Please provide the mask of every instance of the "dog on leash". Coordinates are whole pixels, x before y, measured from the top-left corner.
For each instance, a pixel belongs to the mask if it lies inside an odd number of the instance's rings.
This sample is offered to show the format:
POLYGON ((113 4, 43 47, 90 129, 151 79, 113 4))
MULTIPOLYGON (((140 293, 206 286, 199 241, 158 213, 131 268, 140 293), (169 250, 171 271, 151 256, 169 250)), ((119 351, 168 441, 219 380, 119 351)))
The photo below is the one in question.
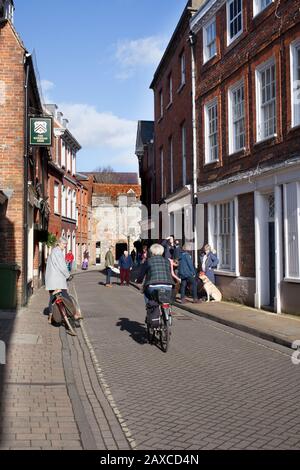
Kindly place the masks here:
POLYGON ((205 274, 204 272, 199 272, 199 277, 203 283, 203 287, 206 292, 207 296, 207 301, 209 302, 210 301, 210 297, 215 301, 220 302, 222 299, 222 295, 218 288, 213 284, 205 274))

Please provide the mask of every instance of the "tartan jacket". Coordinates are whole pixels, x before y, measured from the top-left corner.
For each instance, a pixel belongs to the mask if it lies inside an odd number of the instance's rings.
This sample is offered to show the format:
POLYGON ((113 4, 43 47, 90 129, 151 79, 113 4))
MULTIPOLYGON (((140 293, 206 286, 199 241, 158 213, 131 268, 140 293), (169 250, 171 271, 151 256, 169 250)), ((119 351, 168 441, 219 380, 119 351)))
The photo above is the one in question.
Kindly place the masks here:
POLYGON ((146 268, 146 277, 144 287, 147 287, 148 285, 163 284, 174 285, 175 283, 172 277, 171 273, 170 264, 169 260, 166 259, 161 256, 151 256, 148 260, 146 268))

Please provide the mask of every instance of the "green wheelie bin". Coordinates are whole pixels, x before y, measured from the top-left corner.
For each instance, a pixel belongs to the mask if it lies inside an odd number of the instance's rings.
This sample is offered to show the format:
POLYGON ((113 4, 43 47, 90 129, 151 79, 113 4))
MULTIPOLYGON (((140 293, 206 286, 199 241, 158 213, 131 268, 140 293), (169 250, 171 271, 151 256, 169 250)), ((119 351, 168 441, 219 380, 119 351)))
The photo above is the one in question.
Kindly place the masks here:
POLYGON ((18 275, 20 271, 20 267, 15 263, 0 263, 0 309, 15 309, 17 306, 17 281, 18 275))

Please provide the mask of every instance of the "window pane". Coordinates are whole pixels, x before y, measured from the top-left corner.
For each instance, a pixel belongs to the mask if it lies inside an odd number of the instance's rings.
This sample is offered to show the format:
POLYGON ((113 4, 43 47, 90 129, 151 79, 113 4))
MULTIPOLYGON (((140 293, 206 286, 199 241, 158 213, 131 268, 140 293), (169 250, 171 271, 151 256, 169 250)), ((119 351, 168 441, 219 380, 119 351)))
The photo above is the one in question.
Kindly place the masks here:
POLYGON ((299 219, 298 213, 297 194, 297 183, 291 183, 286 185, 286 207, 287 231, 286 235, 287 243, 287 264, 288 268, 287 277, 299 277, 299 246, 298 241, 299 219))

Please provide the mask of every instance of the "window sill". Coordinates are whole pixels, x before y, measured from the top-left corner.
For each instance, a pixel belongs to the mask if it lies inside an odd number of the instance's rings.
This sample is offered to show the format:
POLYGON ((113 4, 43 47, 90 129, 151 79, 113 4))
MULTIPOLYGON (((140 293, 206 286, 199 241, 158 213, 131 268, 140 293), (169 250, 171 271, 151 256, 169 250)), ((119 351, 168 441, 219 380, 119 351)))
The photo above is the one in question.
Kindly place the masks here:
POLYGON ((217 52, 209 58, 204 60, 202 66, 204 66, 210 62, 212 60, 218 56, 218 53, 217 52))
POLYGON ((270 143, 273 141, 275 141, 278 137, 277 133, 265 138, 255 142, 253 147, 265 144, 270 143))
POLYGON ((177 90, 178 95, 179 94, 185 86, 187 84, 185 82, 181 84, 177 90))
POLYGON ((293 283, 295 283, 300 284, 300 278, 291 278, 285 277, 284 280, 284 282, 293 283))
POLYGON ((231 277, 236 277, 234 278, 240 277, 240 273, 236 272, 221 270, 214 270, 214 274, 217 275, 231 277))
POLYGON ((218 160, 216 160, 209 162, 205 162, 203 166, 205 167, 207 166, 216 164, 220 163, 220 162, 219 158, 218 160))
POLYGON ((289 132, 294 132, 294 131, 296 132, 300 130, 300 123, 292 126, 291 126, 288 132, 291 133, 289 132))
POLYGON ((173 103, 173 101, 169 102, 167 106, 166 105, 166 110, 170 109, 173 103))
POLYGON ((246 156, 248 153, 246 147, 242 148, 242 149, 231 152, 228 155, 228 157, 232 159, 235 158, 246 156))
POLYGON ((227 48, 231 48, 236 41, 240 38, 242 37, 245 32, 244 29, 241 31, 231 39, 228 38, 227 41, 227 48))

